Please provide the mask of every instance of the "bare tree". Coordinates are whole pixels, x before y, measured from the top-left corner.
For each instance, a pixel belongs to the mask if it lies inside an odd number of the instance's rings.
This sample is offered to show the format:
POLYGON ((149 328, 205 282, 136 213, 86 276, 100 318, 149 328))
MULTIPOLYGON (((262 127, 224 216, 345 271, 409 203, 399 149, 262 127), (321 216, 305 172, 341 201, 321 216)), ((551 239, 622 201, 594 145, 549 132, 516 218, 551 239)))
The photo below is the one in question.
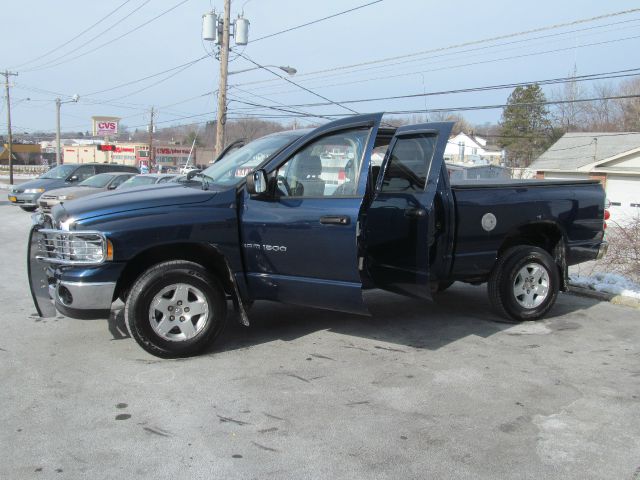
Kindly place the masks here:
POLYGON ((586 130, 591 131, 609 132, 619 130, 620 126, 620 112, 619 105, 616 101, 605 98, 616 95, 617 93, 613 85, 609 83, 598 83, 593 86, 592 95, 595 98, 603 98, 600 100, 595 100, 587 103, 585 109, 586 120, 585 123, 586 130))
MULTIPOLYGON (((622 129, 625 131, 640 131, 640 98, 630 98, 626 99, 621 99, 617 101, 621 117, 622 129)), ((640 79, 636 78, 622 83, 619 90, 619 95, 640 95, 640 79)))
POLYGON ((575 101, 584 99, 586 93, 584 87, 576 81, 577 69, 575 65, 571 74, 572 81, 564 83, 563 87, 553 92, 551 96, 554 101, 568 101, 568 103, 560 103, 556 104, 552 112, 552 120, 555 126, 564 132, 580 130, 584 124, 585 116, 585 104, 575 101))

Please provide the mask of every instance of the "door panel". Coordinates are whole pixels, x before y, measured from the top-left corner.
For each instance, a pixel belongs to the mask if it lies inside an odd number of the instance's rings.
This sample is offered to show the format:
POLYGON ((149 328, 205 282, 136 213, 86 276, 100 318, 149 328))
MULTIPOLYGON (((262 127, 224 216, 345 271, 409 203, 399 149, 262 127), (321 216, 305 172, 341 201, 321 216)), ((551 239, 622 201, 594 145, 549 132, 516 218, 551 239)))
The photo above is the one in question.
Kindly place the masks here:
POLYGON ((245 192, 242 198, 241 235, 247 280, 253 298, 266 299, 355 313, 368 313, 360 295, 362 287, 358 265, 358 221, 364 193, 358 187, 368 171, 368 160, 380 120, 381 114, 354 117, 330 123, 314 131, 293 148, 286 150, 271 161, 266 168, 272 190, 267 197, 252 197, 245 192), (334 162, 329 161, 330 155, 345 155, 357 167, 353 173, 345 173, 343 184, 354 188, 332 188, 334 162))
POLYGON ((436 123, 398 128, 390 145, 379 176, 373 201, 367 212, 366 219, 367 270, 375 285, 381 288, 412 296, 430 298, 429 249, 434 240, 435 220, 434 201, 446 145, 453 123, 436 123))

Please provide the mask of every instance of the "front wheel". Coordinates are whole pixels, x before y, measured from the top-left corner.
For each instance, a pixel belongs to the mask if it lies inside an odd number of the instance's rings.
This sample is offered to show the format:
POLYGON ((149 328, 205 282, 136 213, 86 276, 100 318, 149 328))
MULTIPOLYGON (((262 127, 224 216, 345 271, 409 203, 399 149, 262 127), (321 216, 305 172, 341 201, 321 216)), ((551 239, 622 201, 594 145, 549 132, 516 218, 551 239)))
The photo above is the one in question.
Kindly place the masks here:
POLYGON ((197 354, 217 337, 222 331, 226 322, 226 302, 223 287, 201 265, 186 261, 168 261, 156 265, 150 268, 139 277, 129 292, 125 307, 125 321, 130 334, 143 349, 156 356, 166 358, 186 357, 197 354))
POLYGON ((540 319, 549 311, 556 301, 559 289, 560 279, 558 268, 553 259, 546 251, 540 248, 526 245, 509 248, 498 260, 491 274, 488 284, 489 299, 495 311, 511 323, 540 319))
POLYGON ((24 211, 29 212, 33 212, 38 208, 35 206, 21 206, 20 208, 24 211))

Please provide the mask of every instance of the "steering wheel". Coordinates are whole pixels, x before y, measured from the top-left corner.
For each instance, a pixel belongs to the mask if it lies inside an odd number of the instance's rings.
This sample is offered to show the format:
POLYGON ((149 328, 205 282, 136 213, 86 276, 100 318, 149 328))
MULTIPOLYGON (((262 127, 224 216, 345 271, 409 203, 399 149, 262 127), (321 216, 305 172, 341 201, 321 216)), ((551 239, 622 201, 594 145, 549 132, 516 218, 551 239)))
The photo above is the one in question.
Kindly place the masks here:
POLYGON ((291 196, 291 189, 286 178, 287 177, 281 176, 283 175, 278 175, 277 178, 277 187, 278 185, 279 190, 281 190, 279 187, 283 186, 285 190, 284 194, 287 196, 291 196))

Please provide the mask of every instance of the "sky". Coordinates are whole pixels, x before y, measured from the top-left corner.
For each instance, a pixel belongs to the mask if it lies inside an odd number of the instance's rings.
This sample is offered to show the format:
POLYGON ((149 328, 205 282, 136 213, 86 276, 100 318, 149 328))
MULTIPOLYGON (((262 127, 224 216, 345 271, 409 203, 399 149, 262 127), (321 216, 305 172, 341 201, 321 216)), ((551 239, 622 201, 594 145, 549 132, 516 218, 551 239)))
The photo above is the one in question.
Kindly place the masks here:
MULTIPOLYGON (((505 0, 442 2, 427 0, 384 0, 311 25, 266 38, 259 38, 372 2, 368 0, 234 0, 231 7, 232 19, 241 14, 250 21, 249 45, 233 48, 229 70, 233 72, 256 67, 240 54, 261 65, 292 66, 298 71, 293 77, 269 67, 298 85, 289 83, 263 68, 229 75, 229 119, 251 116, 290 123, 295 114, 301 126, 327 117, 379 111, 415 111, 504 104, 512 89, 502 89, 318 106, 312 104, 429 93, 565 77, 576 68, 579 76, 637 68, 640 43, 640 6, 635 0, 514 2, 505 0), (295 110, 294 114, 275 109, 295 110), (637 11, 614 15, 632 9, 637 11)), ((100 2, 81 0, 8 0, 3 7, 3 34, 0 46, 0 69, 19 73, 10 79, 13 133, 55 130, 55 97, 68 102, 76 93, 81 99, 61 105, 62 131, 90 131, 92 115, 120 116, 123 125, 144 130, 152 105, 156 110, 158 127, 214 120, 219 73, 214 44, 202 40, 202 15, 212 9, 222 12, 223 0, 107 0, 100 2)), ((461 112, 472 123, 498 122, 501 114, 500 108, 461 112)), ((0 105, 0 135, 6 131, 6 105, 0 105)), ((550 98, 561 86, 545 86, 545 92, 550 98)))

